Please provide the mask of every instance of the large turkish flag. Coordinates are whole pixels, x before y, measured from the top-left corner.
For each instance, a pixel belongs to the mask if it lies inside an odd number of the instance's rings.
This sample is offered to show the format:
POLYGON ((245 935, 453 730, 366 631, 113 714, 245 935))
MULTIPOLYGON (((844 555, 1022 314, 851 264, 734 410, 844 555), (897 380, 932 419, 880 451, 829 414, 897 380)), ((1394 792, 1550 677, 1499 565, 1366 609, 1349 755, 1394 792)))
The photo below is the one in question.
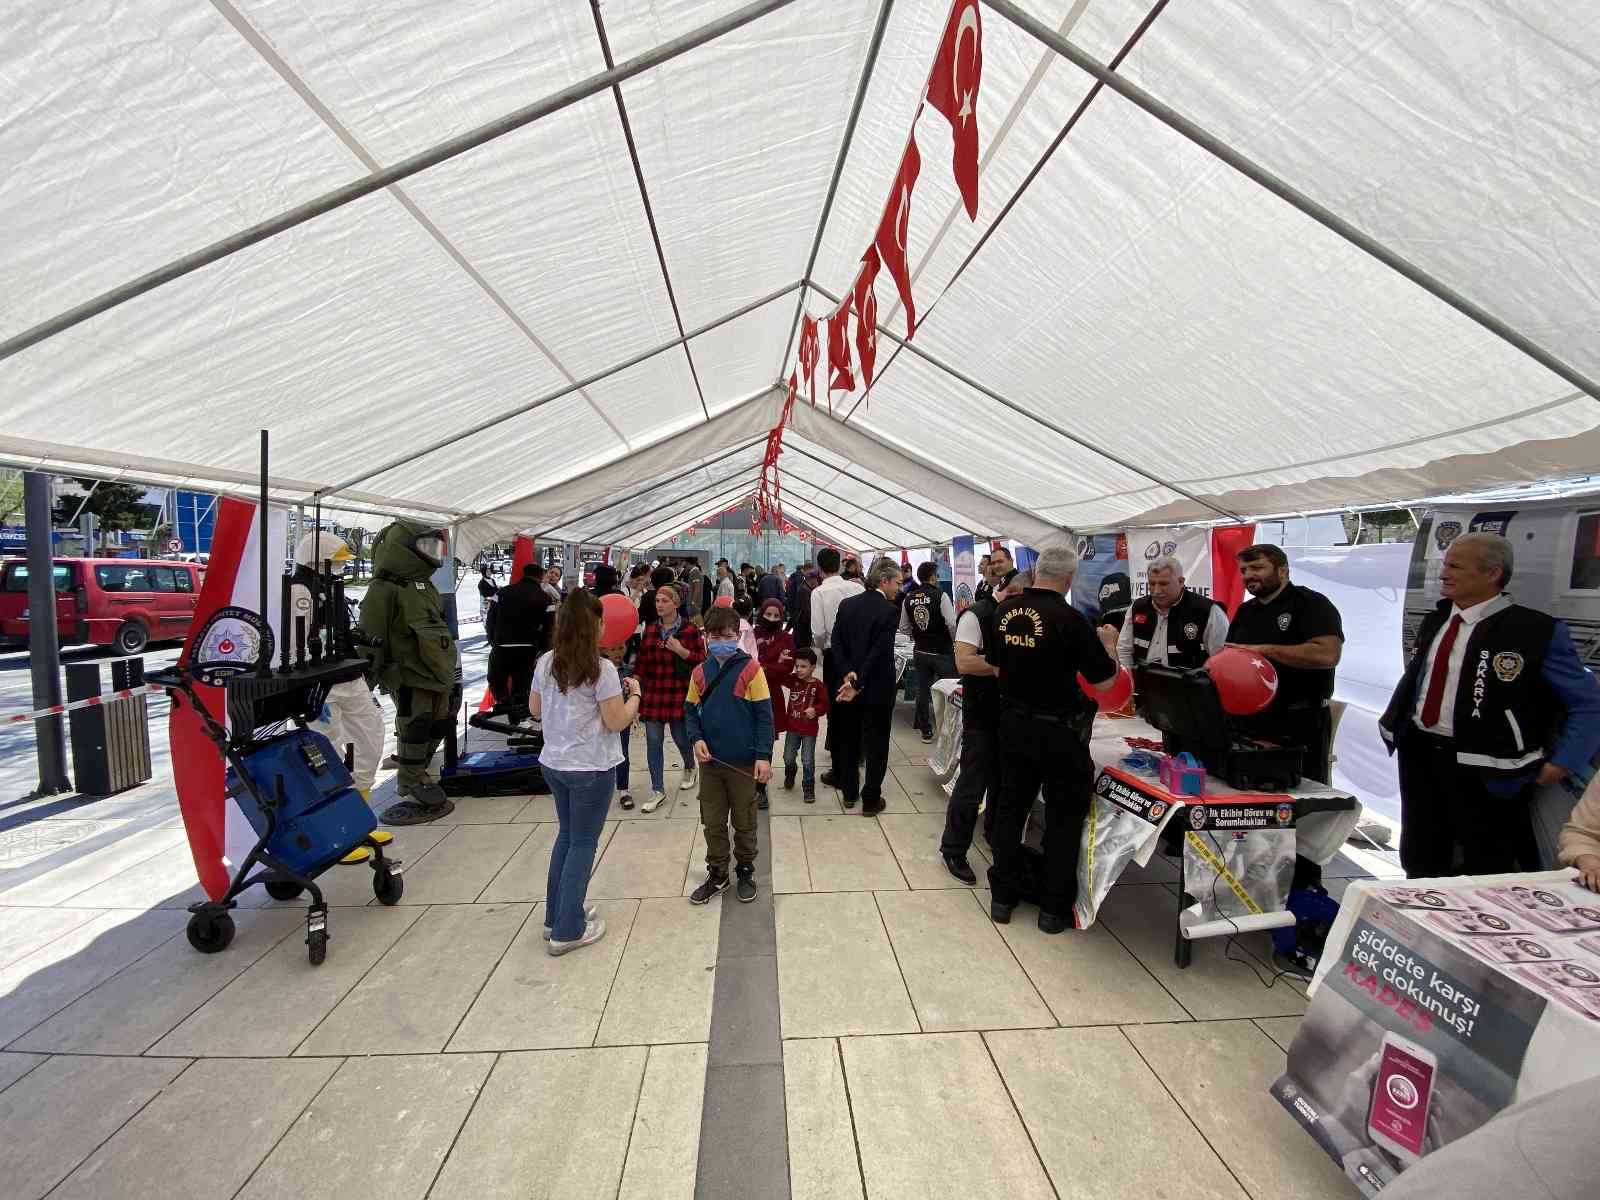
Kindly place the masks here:
POLYGON ((906 250, 911 197, 920 169, 920 156, 915 139, 915 121, 912 133, 874 239, 874 246, 883 266, 888 269, 895 282, 906 313, 908 341, 915 334, 915 313, 906 250))
POLYGON ((849 322, 851 302, 848 298, 828 320, 828 341, 830 376, 828 385, 830 408, 831 412, 831 393, 836 390, 851 391, 855 386, 849 342, 849 322))
POLYGON ((880 266, 879 257, 875 248, 869 248, 852 289, 852 301, 856 316, 856 346, 861 385, 864 390, 870 387, 875 363, 877 343, 877 304, 873 285, 880 266))
POLYGON ((978 0, 955 0, 930 75, 926 99, 950 121, 954 138, 953 171, 970 219, 976 217, 978 177, 978 137, 976 111, 982 68, 982 34, 978 0))

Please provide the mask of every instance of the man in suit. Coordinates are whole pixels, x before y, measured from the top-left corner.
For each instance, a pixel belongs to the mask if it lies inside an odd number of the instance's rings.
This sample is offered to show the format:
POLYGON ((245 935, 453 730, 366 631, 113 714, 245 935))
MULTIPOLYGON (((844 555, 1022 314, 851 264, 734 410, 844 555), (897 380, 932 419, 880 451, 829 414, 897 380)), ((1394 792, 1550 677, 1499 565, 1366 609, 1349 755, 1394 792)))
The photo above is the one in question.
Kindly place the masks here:
POLYGON ((831 644, 841 684, 828 718, 834 729, 834 774, 846 809, 854 808, 859 795, 863 816, 875 816, 885 808, 880 791, 887 768, 892 713, 896 696, 894 649, 900 614, 898 602, 901 574, 898 565, 883 559, 871 571, 866 592, 841 601, 831 632, 831 644), (865 760, 865 786, 859 779, 859 766, 865 760))
POLYGON ((1442 599, 1420 626, 1413 655, 1380 723, 1380 734, 1398 754, 1402 812, 1400 862, 1409 878, 1491 874, 1540 869, 1528 808, 1533 785, 1551 786, 1587 766, 1600 748, 1600 685, 1580 660, 1566 626, 1549 615, 1514 603, 1505 591, 1513 570, 1512 546, 1505 538, 1481 531, 1459 535, 1446 551, 1440 577, 1442 599))

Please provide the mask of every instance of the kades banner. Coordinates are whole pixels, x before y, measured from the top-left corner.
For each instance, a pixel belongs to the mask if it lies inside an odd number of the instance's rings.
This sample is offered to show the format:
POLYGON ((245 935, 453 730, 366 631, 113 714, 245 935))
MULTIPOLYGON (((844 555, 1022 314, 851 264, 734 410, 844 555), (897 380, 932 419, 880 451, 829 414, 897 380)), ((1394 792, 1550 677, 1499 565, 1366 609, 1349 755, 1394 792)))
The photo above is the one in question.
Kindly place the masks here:
POLYGON ((1343 915, 1330 938, 1314 999, 1290 1048, 1286 1072, 1271 1091, 1369 1197, 1421 1157, 1473 1131, 1505 1107, 1594 1074, 1600 1043, 1600 1005, 1600 971, 1594 970, 1570 910, 1585 908, 1582 891, 1553 872, 1554 881, 1541 890, 1568 915, 1560 933, 1516 908, 1533 888, 1481 888, 1467 880, 1429 887, 1384 885, 1362 893, 1352 919, 1343 915))

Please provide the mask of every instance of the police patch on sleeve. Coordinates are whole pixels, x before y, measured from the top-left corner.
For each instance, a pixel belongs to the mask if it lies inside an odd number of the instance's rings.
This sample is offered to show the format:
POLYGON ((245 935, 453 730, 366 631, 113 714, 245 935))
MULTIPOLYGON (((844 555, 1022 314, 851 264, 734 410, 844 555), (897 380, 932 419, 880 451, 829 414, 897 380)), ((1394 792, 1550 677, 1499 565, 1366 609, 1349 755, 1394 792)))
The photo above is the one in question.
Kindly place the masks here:
POLYGON ((1524 666, 1524 658, 1520 653, 1512 652, 1502 652, 1495 655, 1492 661, 1493 668, 1497 677, 1501 682, 1508 683, 1514 682, 1520 675, 1524 666))

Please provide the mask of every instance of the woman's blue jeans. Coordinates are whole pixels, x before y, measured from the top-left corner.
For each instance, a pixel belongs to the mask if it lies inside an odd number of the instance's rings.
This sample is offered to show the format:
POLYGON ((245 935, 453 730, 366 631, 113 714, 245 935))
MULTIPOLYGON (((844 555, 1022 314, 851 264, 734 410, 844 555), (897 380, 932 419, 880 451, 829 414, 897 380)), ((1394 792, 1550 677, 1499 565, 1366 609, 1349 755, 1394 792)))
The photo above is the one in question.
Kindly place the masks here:
POLYGON ((664 790, 664 746, 665 734, 669 726, 673 740, 681 755, 683 764, 692 770, 694 762, 692 746, 689 742, 684 722, 680 719, 669 723, 652 721, 644 722, 646 738, 647 762, 653 791, 659 792, 664 790))
POLYGON ((542 773, 552 792, 559 824, 548 872, 545 923, 552 927, 552 941, 579 940, 585 929, 584 911, 587 887, 613 790, 614 771, 559 771, 546 767, 542 773))

